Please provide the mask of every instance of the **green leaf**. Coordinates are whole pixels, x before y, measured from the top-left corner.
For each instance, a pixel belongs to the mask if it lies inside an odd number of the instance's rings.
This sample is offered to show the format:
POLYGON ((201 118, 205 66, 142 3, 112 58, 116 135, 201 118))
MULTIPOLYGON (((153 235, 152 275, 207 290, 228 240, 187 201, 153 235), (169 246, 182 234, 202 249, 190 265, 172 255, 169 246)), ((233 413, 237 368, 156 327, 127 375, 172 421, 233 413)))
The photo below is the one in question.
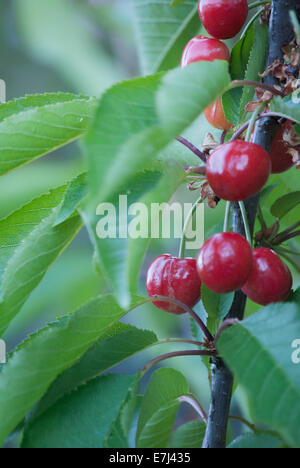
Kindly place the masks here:
POLYGON ((166 70, 179 66, 182 53, 188 41, 197 34, 201 26, 197 9, 197 4, 196 0, 189 0, 180 5, 175 8, 170 8, 170 0, 146 0, 142 2, 139 0, 132 0, 133 9, 134 13, 136 34, 140 60, 143 72, 145 75, 154 73, 161 70, 166 70))
POLYGON ((254 449, 276 449, 283 448, 283 442, 276 437, 269 434, 257 434, 247 433, 240 436, 231 443, 227 448, 232 449, 245 449, 249 448, 254 449))
POLYGON ((203 283, 201 292, 202 302, 208 316, 207 325, 212 334, 215 334, 218 328, 220 321, 226 317, 229 312, 233 302, 234 298, 234 293, 226 294, 217 294, 209 290, 203 283))
POLYGON ((197 421, 192 421, 181 426, 173 433, 170 444, 170 448, 178 448, 187 449, 198 448, 202 448, 203 439, 205 435, 206 427, 205 423, 199 420, 197 421))
POLYGON ((280 198, 272 205, 271 210, 272 215, 280 219, 282 218, 293 209, 300 203, 300 191, 296 191, 298 192, 292 192, 287 194, 280 198))
MULTIPOLYGON (((253 46, 250 53, 249 59, 244 78, 246 80, 251 80, 258 81, 259 77, 259 73, 263 72, 265 67, 265 62, 268 43, 268 27, 259 23, 255 23, 254 28, 254 39, 253 46)), ((253 100, 255 92, 254 88, 246 85, 243 89, 243 92, 240 104, 240 113, 239 111, 240 120, 242 120, 245 114, 245 107, 249 101, 253 100)))
POLYGON ((56 402, 60 397, 73 390, 80 385, 85 383, 92 378, 110 369, 123 361, 157 342, 158 339, 154 333, 150 331, 138 329, 130 325, 126 325, 119 322, 107 330, 99 339, 81 358, 74 366, 68 369, 59 376, 51 386, 39 404, 37 412, 40 413, 46 410, 56 402))
POLYGON ((299 305, 292 303, 285 304, 276 304, 266 307, 246 320, 228 329, 221 335, 217 346, 220 353, 236 376, 241 386, 246 390, 249 400, 251 418, 255 423, 264 424, 279 434, 288 445, 296 448, 300 448, 300 430, 299 426, 300 410, 300 366, 295 365, 292 360, 292 342, 300 336, 300 312, 299 305))
POLYGON ((60 93, 62 94, 47 94, 43 96, 29 96, 10 103, 0 105, 0 176, 41 156, 65 145, 79 138, 86 130, 92 118, 98 102, 97 99, 60 93))
POLYGON ((155 372, 151 379, 142 402, 137 431, 137 447, 142 448, 163 448, 168 446, 175 421, 177 412, 180 404, 179 397, 188 393, 188 384, 185 378, 181 373, 170 368, 162 368, 155 372))
POLYGON ((181 4, 188 1, 189 0, 171 0, 171 4, 170 5, 171 7, 180 5, 181 4))
POLYGON ((46 272, 67 246, 82 226, 82 222, 79 216, 75 216, 56 227, 53 227, 60 205, 63 200, 67 187, 65 186, 54 190, 32 201, 0 222, 0 241, 1 245, 0 256, 0 335, 5 331, 8 325, 25 303, 31 293, 41 281, 46 272))
MULTIPOLYGON (((240 80, 245 79, 249 61, 254 42, 254 25, 252 25, 245 36, 239 40, 232 50, 230 68, 230 73, 233 80, 240 80)), ((243 88, 236 88, 231 90, 230 90, 222 96, 222 101, 225 114, 228 120, 237 126, 240 119, 240 106, 243 93, 243 88)))
POLYGON ((78 176, 71 181, 66 191, 63 202, 61 206, 55 222, 54 226, 61 224, 74 214, 80 204, 87 194, 87 174, 83 173, 78 176))
POLYGON ((22 448, 102 448, 105 441, 122 407, 130 389, 136 379, 136 375, 122 375, 115 374, 100 377, 92 380, 86 385, 82 386, 75 391, 63 398, 53 407, 38 418, 29 423, 25 429, 22 448))
POLYGON ((61 318, 39 332, 33 335, 20 346, 12 355, 0 374, 0 405, 1 409, 0 432, 0 446, 2 446, 6 438, 28 412, 41 398, 55 379, 65 370, 75 364, 80 357, 92 346, 96 343, 99 338, 107 329, 120 320, 125 313, 116 303, 112 296, 104 296, 93 300, 72 314, 61 318), (20 392, 20 382, 22 383, 20 392))
POLYGON ((300 124, 300 112, 299 99, 299 95, 294 99, 289 96, 285 98, 278 97, 274 97, 271 102, 270 107, 271 111, 279 114, 283 117, 296 122, 298 124, 300 124))
POLYGON ((298 20, 297 15, 295 11, 291 11, 289 12, 291 20, 293 24, 294 28, 297 37, 297 41, 299 45, 300 43, 300 25, 298 20))

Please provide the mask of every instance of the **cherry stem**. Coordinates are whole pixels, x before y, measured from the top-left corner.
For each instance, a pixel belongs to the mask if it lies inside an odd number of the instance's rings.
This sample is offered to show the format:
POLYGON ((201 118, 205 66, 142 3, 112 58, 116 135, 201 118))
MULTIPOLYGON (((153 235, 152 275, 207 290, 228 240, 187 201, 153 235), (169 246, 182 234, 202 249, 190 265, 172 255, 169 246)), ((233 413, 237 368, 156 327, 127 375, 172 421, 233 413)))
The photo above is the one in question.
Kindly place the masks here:
POLYGON ((254 81, 250 80, 234 80, 232 83, 231 88, 234 88, 244 86, 250 86, 259 88, 270 92, 274 95, 282 97, 284 97, 284 93, 283 92, 276 89, 275 88, 264 83, 254 81))
POLYGON ((179 343, 190 344, 195 346, 204 347, 206 346, 204 342, 193 340, 181 338, 166 338, 154 343, 157 345, 172 343, 179 343))
POLYGON ((199 316, 193 311, 193 309, 188 306, 177 299, 164 296, 157 295, 151 297, 148 302, 168 302, 174 304, 178 306, 190 315, 194 319, 201 329, 208 341, 208 342, 212 343, 214 342, 214 338, 199 316))
POLYGON ((207 414, 200 403, 194 396, 195 395, 183 395, 178 398, 178 399, 182 404, 183 402, 187 403, 192 407, 193 407, 198 414, 205 423, 207 423, 208 418, 207 414))
MULTIPOLYGON (((264 10, 264 7, 261 7, 250 20, 244 29, 240 37, 240 39, 244 38, 246 35, 248 31, 251 26, 256 20, 264 10)), ((258 6, 260 5, 255 5, 258 6)))
POLYGON ((245 231, 246 237, 250 245, 252 244, 252 239, 250 231, 249 220, 248 222, 248 217, 245 206, 244 202, 239 202, 239 205, 243 220, 245 231))
POLYGON ((254 128, 258 117, 263 109, 266 105, 266 103, 264 102, 256 109, 251 118, 249 122, 249 123, 246 136, 245 139, 246 142, 250 142, 253 129, 254 128))
MULTIPOLYGON (((250 124, 251 120, 252 119, 250 119, 238 129, 236 133, 232 136, 231 141, 237 140, 238 138, 242 136, 242 134, 246 131, 250 124)), ((257 116, 256 120, 259 120, 265 118, 272 117, 279 118, 283 118, 283 116, 281 114, 273 112, 267 112, 257 116)))
POLYGON ((192 221, 192 219, 199 205, 202 201, 202 195, 201 195, 194 204, 189 212, 185 221, 182 234, 179 251, 179 258, 182 259, 185 257, 186 237, 186 232, 189 226, 192 221))
POLYGON ((228 132, 227 130, 224 130, 221 135, 220 142, 220 144, 224 144, 226 136, 228 132))
POLYGON ((164 354, 159 356, 148 363, 142 370, 142 376, 147 372, 154 366, 165 360, 176 357, 195 356, 213 356, 214 352, 212 351, 200 350, 186 350, 182 351, 177 351, 164 354))
POLYGON ((180 136, 175 139, 189 149, 198 157, 205 163, 206 163, 207 159, 204 153, 202 152, 194 145, 186 139, 180 136))
POLYGON ((224 225, 223 232, 227 232, 228 231, 229 223, 230 214, 231 208, 231 202, 227 201, 226 204, 225 216, 224 221, 224 225))
POLYGON ((250 10, 263 5, 269 4, 272 2, 269 0, 260 0, 253 2, 248 5, 248 9, 250 10))

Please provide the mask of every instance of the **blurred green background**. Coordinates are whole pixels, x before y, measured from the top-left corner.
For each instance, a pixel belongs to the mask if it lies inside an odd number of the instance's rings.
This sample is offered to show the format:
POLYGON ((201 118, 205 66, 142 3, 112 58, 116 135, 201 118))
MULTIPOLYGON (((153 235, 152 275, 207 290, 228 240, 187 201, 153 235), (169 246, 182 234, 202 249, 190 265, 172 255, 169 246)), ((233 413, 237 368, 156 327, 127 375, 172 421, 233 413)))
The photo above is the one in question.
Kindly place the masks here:
MULTIPOLYGON (((0 5, 1 37, 0 60, 1 66, 0 77, 7 83, 7 100, 34 93, 65 91, 98 96, 113 83, 139 74, 132 15, 129 0, 2 0, 0 5)), ((94 270, 92 261, 93 253, 86 231, 82 231, 50 270, 5 334, 10 349, 32 332, 58 316, 72 311, 93 296, 106 291, 104 283, 94 270)), ((73 144, 1 178, 0 189, 0 218, 4 216, 50 188, 60 185, 77 175, 85 168, 85 161, 78 144, 73 144)), ((140 327, 153 329, 160 338, 190 335, 188 319, 175 317, 162 312, 152 306, 146 306, 128 315, 126 320, 140 327)), ((206 369, 199 358, 179 358, 168 363, 181 370, 191 383, 192 389, 206 408, 209 400, 209 387, 206 369)), ((221 204, 216 210, 206 209, 206 236, 221 229, 224 206, 221 204)), ((176 253, 179 242, 156 241, 152 243, 144 265, 149 263, 156 255, 167 252, 176 253)), ((128 372, 135 371, 160 352, 158 347, 122 365, 122 371, 128 372)), ((247 406, 244 394, 240 389, 236 395, 236 414, 240 411, 247 416, 247 406)), ((293 189, 297 180, 297 174, 293 168, 285 186, 293 189)), ((278 177, 271 181, 282 184, 270 195, 270 202, 284 189, 282 179, 278 177)), ((191 202, 197 196, 182 189, 180 193, 181 199, 191 202)), ((190 419, 196 416, 184 407, 179 418, 190 419)), ((165 345, 161 352, 173 350, 175 346, 165 345)), ((141 289, 145 278, 146 265, 141 275, 141 289)), ((257 307, 249 303, 248 313, 253 312, 257 307)), ((296 216, 292 213, 287 222, 296 216)), ((242 429, 237 424, 235 431, 242 429)), ((201 141, 193 141, 196 145, 201 141)))

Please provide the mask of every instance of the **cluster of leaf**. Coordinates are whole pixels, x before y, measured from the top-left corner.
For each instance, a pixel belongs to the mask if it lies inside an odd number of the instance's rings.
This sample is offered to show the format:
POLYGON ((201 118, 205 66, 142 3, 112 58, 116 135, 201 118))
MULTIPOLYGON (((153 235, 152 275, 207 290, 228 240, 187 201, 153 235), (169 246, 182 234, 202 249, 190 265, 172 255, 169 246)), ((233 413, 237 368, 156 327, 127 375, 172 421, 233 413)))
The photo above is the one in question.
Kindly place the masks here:
MULTIPOLYGON (((136 295, 140 267, 150 240, 100 239, 96 236, 96 208, 100 202, 112 201, 118 209, 118 193, 128 193, 130 203, 142 200, 146 205, 168 201, 185 179, 182 163, 195 164, 195 158, 179 152, 174 137, 191 130, 209 104, 230 89, 231 80, 226 62, 193 64, 185 69, 176 68, 183 45, 200 30, 196 1, 174 2, 177 6, 170 9, 169 0, 133 1, 144 73, 153 74, 114 85, 98 99, 66 94, 28 96, 0 106, 0 174, 4 175, 14 169, 85 135, 83 145, 89 163, 89 172, 32 201, 0 222, 0 327, 2 335, 53 263, 85 223, 95 248, 96 262, 114 294, 96 298, 69 315, 63 317, 31 336, 13 351, 0 373, 0 446, 16 431, 22 431, 21 447, 31 448, 78 447, 128 447, 132 442, 130 435, 133 431, 137 447, 201 447, 205 426, 200 420, 188 423, 173 431, 178 409, 183 397, 189 397, 191 391, 184 375, 172 369, 164 368, 154 372, 143 399, 139 397, 138 386, 141 375, 109 374, 110 369, 139 352, 159 342, 155 334, 119 322, 127 312, 143 301, 136 295), (137 428, 132 423, 137 409, 139 413, 137 428), (172 154, 180 156, 170 162, 172 154)), ((253 422, 267 425, 273 432, 258 432, 235 441, 232 446, 300 446, 299 418, 300 414, 300 368, 291 361, 290 339, 300 337, 300 296, 295 293, 290 303, 264 309, 223 334, 217 348, 248 393, 253 422)), ((235 48, 232 74, 243 74, 250 80, 261 68, 261 39, 266 33, 250 31, 235 48)), ((204 290, 201 306, 209 318, 209 325, 213 331, 231 306, 232 296, 220 297, 204 290)), ((232 119, 237 123, 244 119, 243 106, 251 97, 247 89, 237 93, 231 91, 227 94, 230 105, 224 109, 237 110, 232 119)), ((276 110, 300 123, 299 109, 290 102, 274 101, 272 105, 276 110)))

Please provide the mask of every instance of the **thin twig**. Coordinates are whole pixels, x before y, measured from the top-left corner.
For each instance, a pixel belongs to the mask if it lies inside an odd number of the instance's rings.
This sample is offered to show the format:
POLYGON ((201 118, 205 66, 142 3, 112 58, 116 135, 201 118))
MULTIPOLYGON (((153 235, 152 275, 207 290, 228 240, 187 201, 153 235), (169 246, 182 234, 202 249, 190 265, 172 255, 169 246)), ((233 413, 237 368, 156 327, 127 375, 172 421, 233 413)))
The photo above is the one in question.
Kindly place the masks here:
POLYGON ((204 422, 207 423, 208 416, 207 415, 207 414, 198 400, 192 395, 183 395, 178 398, 180 402, 184 402, 187 403, 194 408, 204 422))
POLYGON ((186 139, 180 136, 175 139, 189 149, 198 157, 205 163, 206 163, 207 159, 204 153, 201 151, 194 145, 186 139))
POLYGON ((199 316, 188 306, 180 301, 176 299, 164 296, 156 295, 150 298, 151 303, 152 302, 168 302, 176 305, 186 312, 194 319, 201 329, 208 341, 208 342, 213 343, 214 339, 214 338, 199 316))
POLYGON ((143 375, 147 372, 154 366, 165 360, 176 357, 197 356, 212 356, 214 355, 213 351, 197 350, 186 350, 184 351, 177 351, 164 354, 159 356, 148 363, 142 370, 142 375, 143 375))
POLYGON ((282 97, 284 97, 284 93, 283 92, 276 89, 275 88, 264 83, 254 81, 250 80, 234 80, 232 83, 232 88, 246 86, 250 86, 262 89, 268 91, 274 95, 282 97))

